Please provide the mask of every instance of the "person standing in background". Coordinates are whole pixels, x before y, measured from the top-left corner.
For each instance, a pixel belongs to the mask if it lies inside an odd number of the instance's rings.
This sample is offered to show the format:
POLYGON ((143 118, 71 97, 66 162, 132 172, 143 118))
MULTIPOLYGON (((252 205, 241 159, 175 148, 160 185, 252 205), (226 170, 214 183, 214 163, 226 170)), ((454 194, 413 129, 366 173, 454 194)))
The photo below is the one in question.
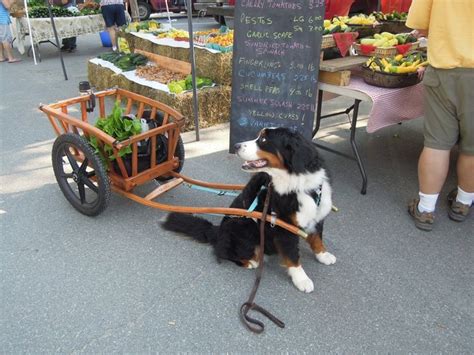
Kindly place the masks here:
POLYGON ((9 10, 14 0, 0 0, 0 62, 8 61, 8 63, 15 63, 21 61, 21 59, 15 58, 13 54, 12 47, 12 34, 10 28, 10 24, 11 22, 10 17, 9 10))
POLYGON ((126 24, 125 8, 123 0, 100 0, 100 4, 102 13, 106 26, 106 28, 110 36, 113 51, 117 51, 117 33, 116 35, 117 28, 126 24))
POLYGON ((474 31, 472 25, 474 14, 474 0, 413 0, 410 8, 406 25, 422 35, 428 37, 428 59, 430 66, 424 71, 423 80, 425 92, 424 147, 419 159, 418 167, 419 197, 411 201, 408 208, 417 228, 428 231, 432 230, 437 199, 446 179, 449 170, 450 150, 459 143, 459 154, 457 162, 458 187, 448 195, 449 213, 450 219, 460 222, 466 220, 474 200, 474 31))
MULTIPOLYGON (((62 44, 61 51, 73 52, 76 49, 77 45, 76 46, 77 37, 71 37, 67 38, 63 38, 62 40, 62 44)), ((56 6, 61 6, 65 8, 75 7, 76 5, 76 0, 53 0, 49 3, 56 6)))

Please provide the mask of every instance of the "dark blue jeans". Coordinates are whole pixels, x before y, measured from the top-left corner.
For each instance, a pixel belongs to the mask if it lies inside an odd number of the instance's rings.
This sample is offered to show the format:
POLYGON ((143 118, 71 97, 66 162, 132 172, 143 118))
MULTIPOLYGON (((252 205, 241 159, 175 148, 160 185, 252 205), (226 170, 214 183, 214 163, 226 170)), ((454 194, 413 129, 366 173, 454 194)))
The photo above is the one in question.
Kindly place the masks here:
POLYGON ((70 48, 75 48, 76 46, 76 41, 77 37, 72 37, 68 38, 64 38, 62 41, 62 43, 63 47, 70 48))

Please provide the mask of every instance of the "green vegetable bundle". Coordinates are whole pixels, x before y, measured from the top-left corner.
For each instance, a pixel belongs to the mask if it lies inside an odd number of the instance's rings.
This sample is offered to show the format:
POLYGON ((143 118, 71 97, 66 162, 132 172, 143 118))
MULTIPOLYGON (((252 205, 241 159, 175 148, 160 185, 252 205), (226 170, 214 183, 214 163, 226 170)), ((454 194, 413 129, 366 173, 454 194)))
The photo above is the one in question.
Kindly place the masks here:
MULTIPOLYGON (((191 90, 192 88, 192 76, 188 75, 185 80, 175 81, 169 82, 168 87, 171 93, 179 94, 180 93, 187 90, 191 90)), ((207 86, 212 86, 213 84, 212 80, 208 78, 206 78, 196 77, 196 85, 198 89, 207 86)))
MULTIPOLYGON (((29 12, 29 17, 32 18, 48 18, 49 16, 49 11, 47 6, 36 6, 38 7, 33 7, 29 12)), ((53 17, 71 17, 75 16, 75 14, 66 9, 67 8, 54 6, 51 9, 53 17)))
MULTIPOLYGON (((135 118, 131 119, 123 117, 123 111, 120 105, 120 101, 116 101, 112 113, 106 118, 101 118, 96 122, 95 126, 119 141, 122 141, 134 135, 141 133, 141 121, 135 118)), ((97 138, 91 135, 89 142, 102 159, 104 162, 105 158, 101 155, 97 138)), ((113 148, 108 145, 104 145, 104 150, 109 157, 110 162, 116 159, 113 155, 113 148)), ((121 149, 118 154, 121 157, 132 153, 132 149, 130 145, 121 149)))
POLYGON ((137 66, 147 65, 145 64, 148 62, 148 58, 140 54, 132 53, 127 54, 115 52, 111 52, 109 53, 105 53, 98 56, 98 58, 108 61, 112 63, 119 68, 124 71, 128 71, 135 70, 137 66))
MULTIPOLYGON (((100 9, 93 9, 85 8, 82 10, 74 13, 63 7, 53 6, 52 5, 51 10, 53 17, 71 17, 92 15, 101 13, 100 9)), ((47 6, 42 5, 40 6, 36 6, 32 7, 29 11, 29 18, 49 18, 49 11, 47 6)))
POLYGON ((408 14, 409 13, 404 12, 398 13, 400 12, 394 11, 390 13, 377 12, 373 12, 372 14, 377 20, 378 21, 406 21, 408 14))

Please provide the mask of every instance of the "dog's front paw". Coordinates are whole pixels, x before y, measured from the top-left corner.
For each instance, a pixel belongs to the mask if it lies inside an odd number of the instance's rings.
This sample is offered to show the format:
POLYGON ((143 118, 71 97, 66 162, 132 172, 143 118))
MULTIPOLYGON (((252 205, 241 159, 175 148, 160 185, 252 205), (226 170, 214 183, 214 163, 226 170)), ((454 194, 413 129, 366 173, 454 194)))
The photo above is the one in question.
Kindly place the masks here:
POLYGON ((288 268, 288 272, 292 280, 292 281, 296 288, 303 292, 308 293, 312 292, 314 289, 314 285, 311 279, 307 276, 305 272, 301 266, 297 267, 290 267, 288 268))
POLYGON ((331 265, 336 263, 336 257, 332 254, 328 252, 322 252, 314 255, 316 256, 316 257, 319 262, 325 265, 331 265))
POLYGON ((247 269, 255 269, 259 267, 259 262, 251 259, 252 260, 249 260, 246 266, 247 269))

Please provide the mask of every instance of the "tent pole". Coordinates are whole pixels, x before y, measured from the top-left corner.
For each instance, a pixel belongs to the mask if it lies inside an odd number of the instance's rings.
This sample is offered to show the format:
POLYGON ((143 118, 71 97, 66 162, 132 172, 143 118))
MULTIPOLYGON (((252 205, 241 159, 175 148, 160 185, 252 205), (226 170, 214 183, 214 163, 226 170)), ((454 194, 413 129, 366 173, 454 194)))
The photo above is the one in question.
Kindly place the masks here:
POLYGON ((57 47, 59 52, 60 58, 61 63, 63 72, 66 81, 67 79, 68 81, 68 75, 67 77, 66 69, 64 63, 63 56, 61 50, 61 46, 60 46, 57 32, 53 16, 52 14, 51 5, 49 1, 46 1, 47 4, 50 17, 51 23, 53 30, 57 47))
POLYGON ((200 141, 199 130, 199 121, 198 102, 196 80, 196 70, 194 48, 193 34, 192 13, 192 0, 187 0, 187 6, 188 26, 189 38, 190 52, 192 72, 193 100, 194 123, 195 127, 196 137, 196 141, 200 141))
POLYGON ((29 35, 30 39, 30 43, 33 55, 34 63, 36 66, 37 64, 36 54, 34 46, 33 37, 29 15, 27 1, 28 0, 24 0, 24 4, 26 16, 28 27, 29 35))
POLYGON ((168 20, 170 28, 172 27, 170 13, 168 3, 168 1, 165 1, 165 2, 167 13, 168 20))

